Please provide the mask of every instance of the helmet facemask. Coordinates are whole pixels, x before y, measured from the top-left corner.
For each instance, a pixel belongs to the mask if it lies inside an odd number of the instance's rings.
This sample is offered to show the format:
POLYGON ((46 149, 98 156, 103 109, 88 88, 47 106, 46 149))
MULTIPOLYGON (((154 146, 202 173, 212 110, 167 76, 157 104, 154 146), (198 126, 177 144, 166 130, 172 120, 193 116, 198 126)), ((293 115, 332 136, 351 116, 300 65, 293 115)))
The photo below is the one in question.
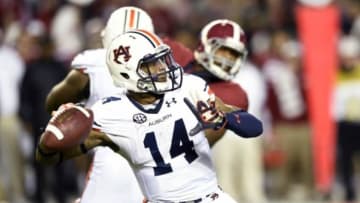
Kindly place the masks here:
POLYGON ((170 50, 167 46, 159 46, 154 54, 149 54, 140 59, 136 72, 138 74, 139 78, 137 82, 137 88, 145 92, 149 92, 157 94, 161 94, 170 91, 180 88, 182 84, 182 69, 174 60, 170 50))

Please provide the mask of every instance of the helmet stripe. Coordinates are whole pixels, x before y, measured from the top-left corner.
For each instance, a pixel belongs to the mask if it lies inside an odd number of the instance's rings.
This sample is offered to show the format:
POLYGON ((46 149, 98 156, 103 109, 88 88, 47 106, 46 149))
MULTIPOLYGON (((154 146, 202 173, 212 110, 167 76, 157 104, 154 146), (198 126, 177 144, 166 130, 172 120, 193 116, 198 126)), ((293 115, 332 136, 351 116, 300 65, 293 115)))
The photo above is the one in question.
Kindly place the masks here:
POLYGON ((150 32, 142 29, 139 29, 138 32, 141 32, 151 39, 153 42, 154 40, 154 42, 158 47, 161 43, 162 42, 158 39, 159 38, 150 32))
POLYGON ((234 37, 235 39, 239 39, 240 41, 240 37, 241 35, 240 30, 238 26, 233 26, 234 32, 234 37))
POLYGON ((128 25, 129 28, 134 28, 135 14, 135 10, 133 9, 130 10, 129 27, 128 25))
POLYGON ((139 28, 140 18, 141 14, 140 11, 137 11, 137 17, 136 28, 139 28))
POLYGON ((125 21, 124 19, 123 29, 124 33, 127 29, 126 30, 127 18, 128 11, 126 8, 125 12, 125 16, 124 17, 125 21))
POLYGON ((141 32, 135 31, 130 31, 127 33, 134 33, 142 36, 149 41, 154 48, 156 47, 155 43, 147 36, 145 34, 141 32))
POLYGON ((146 39, 151 43, 153 47, 159 46, 162 43, 160 39, 155 35, 150 32, 149 32, 145 30, 140 29, 131 31, 127 32, 129 33, 134 33, 138 34, 142 36, 146 39))

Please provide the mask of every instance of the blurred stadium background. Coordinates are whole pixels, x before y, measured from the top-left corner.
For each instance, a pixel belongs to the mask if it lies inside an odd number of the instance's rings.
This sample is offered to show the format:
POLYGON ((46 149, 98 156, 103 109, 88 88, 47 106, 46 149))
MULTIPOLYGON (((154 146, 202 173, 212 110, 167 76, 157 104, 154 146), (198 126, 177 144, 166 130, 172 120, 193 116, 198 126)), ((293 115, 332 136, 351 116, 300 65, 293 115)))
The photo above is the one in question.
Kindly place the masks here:
MULTIPOLYGON (((255 194, 264 195, 263 202, 305 202, 360 202, 360 164, 358 154, 360 147, 360 0, 205 0, 201 1, 183 0, 0 0, 0 161, 0 202, 23 203, 57 202, 62 203, 72 202, 81 195, 81 191, 85 184, 87 170, 91 159, 91 155, 71 161, 67 161, 58 166, 50 167, 43 167, 34 163, 33 149, 43 126, 49 118, 44 108, 44 99, 50 88, 65 76, 72 58, 82 50, 101 47, 100 33, 112 11, 122 6, 137 6, 147 11, 152 16, 157 34, 168 36, 182 43, 190 49, 196 49, 199 33, 202 27, 212 20, 220 18, 227 18, 238 22, 246 33, 249 52, 248 61, 261 73, 265 86, 266 98, 261 108, 261 117, 266 127, 260 146, 261 152, 262 187, 255 194)), ((239 196, 239 202, 258 203, 250 197, 244 198, 239 196)), ((238 157, 248 156, 243 154, 238 157)))

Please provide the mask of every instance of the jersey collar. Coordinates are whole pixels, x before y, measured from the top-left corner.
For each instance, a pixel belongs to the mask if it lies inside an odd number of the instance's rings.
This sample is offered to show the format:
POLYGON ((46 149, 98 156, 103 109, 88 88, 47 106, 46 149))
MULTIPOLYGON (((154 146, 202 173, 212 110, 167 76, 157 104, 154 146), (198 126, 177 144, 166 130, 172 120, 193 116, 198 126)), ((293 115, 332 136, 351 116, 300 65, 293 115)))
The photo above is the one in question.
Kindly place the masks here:
POLYGON ((132 98, 127 95, 126 95, 130 102, 134 104, 134 106, 138 108, 140 110, 145 113, 151 113, 155 114, 159 112, 161 108, 162 104, 163 106, 164 96, 159 98, 159 100, 157 100, 156 104, 152 105, 154 106, 149 108, 149 106, 143 105, 139 103, 132 98))

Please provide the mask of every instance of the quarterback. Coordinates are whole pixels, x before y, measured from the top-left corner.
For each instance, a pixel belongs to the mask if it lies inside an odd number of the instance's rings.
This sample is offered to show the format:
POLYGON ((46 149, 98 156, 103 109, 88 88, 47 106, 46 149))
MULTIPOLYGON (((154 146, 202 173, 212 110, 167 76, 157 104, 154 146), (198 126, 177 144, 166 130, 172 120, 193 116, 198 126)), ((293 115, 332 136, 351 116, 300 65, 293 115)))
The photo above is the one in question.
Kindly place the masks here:
MULTIPOLYGON (((160 38, 153 33, 143 30, 133 30, 116 37, 107 48, 106 61, 115 85, 124 88, 126 92, 122 94, 117 94, 99 101, 92 106, 94 117, 93 129, 83 144, 82 148, 90 149, 102 145, 109 146, 129 162, 147 202, 224 202, 228 203, 236 202, 219 188, 211 156, 210 147, 203 130, 209 128, 219 131, 230 130, 240 136, 249 138, 259 136, 262 132, 262 123, 256 118, 247 112, 224 103, 214 95, 206 82, 196 76, 183 74, 183 70, 173 59, 170 48, 162 42, 160 38)), ((42 153, 37 153, 37 160, 41 162, 55 162, 60 156, 68 158, 67 152, 55 153, 46 148, 40 140, 39 147, 42 153), (47 153, 52 153, 52 157, 46 156, 47 153)))
MULTIPOLYGON (((111 15, 102 34, 102 41, 104 48, 86 50, 76 56, 73 60, 71 64, 72 69, 64 80, 55 86, 48 95, 46 105, 48 112, 55 111, 59 106, 68 102, 76 103, 80 102, 87 107, 91 106, 98 100, 116 93, 122 93, 121 88, 115 87, 105 62, 106 48, 114 37, 132 29, 142 29, 154 32, 153 22, 150 16, 143 10, 139 8, 130 6, 125 6, 114 11, 111 15)), ((86 185, 81 198, 81 203, 95 203, 105 201, 109 203, 121 202, 134 203, 141 202, 143 196, 137 183, 130 166, 124 158, 113 152, 110 148, 99 146, 94 149, 94 154, 86 185), (117 188, 123 188, 120 192, 117 188)), ((192 53, 180 44, 166 38, 166 43, 173 47, 174 55, 177 62, 182 66, 188 63, 191 57, 192 53)))

